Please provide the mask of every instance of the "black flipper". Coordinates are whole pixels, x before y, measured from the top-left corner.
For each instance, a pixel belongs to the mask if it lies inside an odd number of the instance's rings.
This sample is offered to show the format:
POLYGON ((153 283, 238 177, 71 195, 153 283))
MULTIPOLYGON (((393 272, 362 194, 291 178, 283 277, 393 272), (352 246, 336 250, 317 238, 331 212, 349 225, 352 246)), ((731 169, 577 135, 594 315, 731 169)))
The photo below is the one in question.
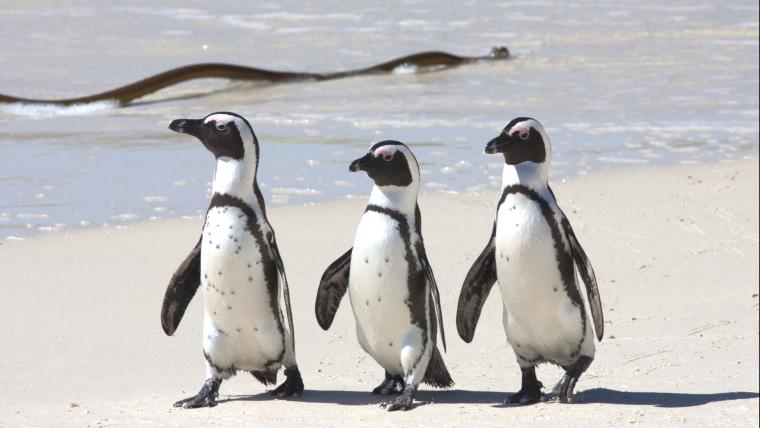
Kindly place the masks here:
MULTIPOLYGON (((265 202, 257 181, 254 181, 254 193, 258 204, 262 212, 264 222, 268 227, 266 237, 272 251, 280 277, 280 281, 282 286, 283 298, 286 309, 287 320, 289 328, 291 344, 293 352, 295 353, 295 335, 293 325, 289 288, 282 259, 277 245, 273 228, 269 225, 266 212, 265 202)), ((258 146, 256 146, 256 155, 258 158, 258 146)))
POLYGON ((602 340, 604 329, 604 322, 601 301, 593 268, 589 260, 579 242, 567 218, 563 217, 561 223, 570 244, 572 251, 574 260, 585 286, 591 312, 594 323, 595 330, 598 340, 602 340))
POLYGON ((320 326, 323 330, 328 330, 333 321, 340 303, 348 288, 352 248, 351 248, 331 264, 324 273, 320 281, 315 304, 315 311, 318 322, 320 326))
POLYGON ((293 320, 291 306, 289 288, 282 259, 276 243, 274 232, 270 226, 267 236, 280 276, 282 288, 283 299, 284 301, 292 348, 291 348, 295 355, 295 336, 293 324, 293 320))
POLYGON ((415 227, 419 240, 416 246, 417 253, 423 268, 425 271, 432 298, 435 305, 435 309, 437 326, 440 328, 442 343, 445 352, 446 350, 446 343, 439 292, 432 269, 426 255, 421 230, 421 215, 418 204, 415 208, 415 227))
POLYGON ((456 322, 459 335, 467 343, 471 342, 484 304, 494 283, 497 281, 495 253, 495 239, 496 225, 495 222, 489 242, 471 267, 464 281, 460 295, 457 310, 456 322))
MULTIPOLYGON (((561 218, 560 222, 569 242, 575 263, 586 288, 586 292, 594 323, 595 330, 598 340, 602 340, 604 329, 604 322, 601 301, 598 290, 595 274, 592 266, 577 238, 565 214, 556 204, 561 214, 561 218)), ((556 197, 550 186, 549 191, 556 202, 556 197)))
POLYGON ((173 275, 166 290, 161 311, 161 322, 163 330, 167 335, 171 336, 176 330, 189 304, 200 285, 201 247, 201 238, 173 275))

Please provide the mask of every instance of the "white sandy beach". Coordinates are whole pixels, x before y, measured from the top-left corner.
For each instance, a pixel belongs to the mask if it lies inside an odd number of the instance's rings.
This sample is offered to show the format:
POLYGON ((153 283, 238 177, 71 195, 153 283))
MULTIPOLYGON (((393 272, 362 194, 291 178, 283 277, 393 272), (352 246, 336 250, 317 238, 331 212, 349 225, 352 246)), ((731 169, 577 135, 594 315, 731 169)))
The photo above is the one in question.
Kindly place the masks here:
MULTIPOLYGON (((454 390, 439 391, 423 386, 418 394, 419 406, 409 412, 389 413, 379 407, 380 398, 369 394, 384 372, 357 345, 350 307, 345 299, 331 330, 325 333, 317 326, 313 308, 318 280, 326 266, 350 246, 365 198, 308 206, 271 206, 268 210, 285 262, 294 304, 297 356, 307 390, 300 399, 275 400, 246 372, 223 384, 217 408, 188 410, 171 408, 174 401, 197 392, 204 378, 204 362, 201 350, 201 301, 194 300, 175 337, 165 337, 159 324, 159 310, 168 278, 197 240, 201 219, 156 221, 120 229, 97 228, 37 236, 24 241, 1 241, 0 256, 3 277, 0 350, 0 426, 191 426, 195 425, 332 426, 523 426, 528 424, 582 426, 608 425, 758 426, 758 159, 717 164, 621 169, 552 185, 597 273, 607 326, 594 363, 576 386, 578 404, 548 402, 526 407, 507 407, 501 404, 506 395, 519 389, 520 373, 501 326, 501 306, 498 288, 493 289, 472 344, 465 344, 456 334, 454 319, 462 279, 489 237, 498 193, 478 195, 423 194, 420 199, 426 248, 441 289, 448 348, 444 358, 456 383, 454 390)), ((537 376, 549 388, 562 376, 559 369, 542 365, 537 376)))

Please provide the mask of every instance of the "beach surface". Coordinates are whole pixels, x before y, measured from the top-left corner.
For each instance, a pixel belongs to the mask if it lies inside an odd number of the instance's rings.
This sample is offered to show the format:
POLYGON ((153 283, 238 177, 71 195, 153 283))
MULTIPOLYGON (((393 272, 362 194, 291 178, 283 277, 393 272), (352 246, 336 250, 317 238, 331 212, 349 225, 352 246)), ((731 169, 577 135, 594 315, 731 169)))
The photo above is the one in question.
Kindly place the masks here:
MULTIPOLYGON (((268 211, 285 263, 294 305, 297 357, 307 390, 300 399, 276 400, 246 372, 222 384, 217 408, 189 410, 171 408, 174 401, 196 393, 204 379, 204 359, 201 351, 202 301, 196 296, 175 336, 166 338, 159 324, 159 310, 168 279, 196 241, 201 227, 201 218, 153 221, 122 228, 95 228, 35 236, 23 241, 0 240, 3 279, 0 349, 0 426, 255 426, 512 426, 560 424, 570 426, 672 425, 695 426, 758 426, 758 159, 752 158, 724 163, 619 169, 552 184, 555 192, 595 268, 606 318, 605 337, 598 347, 595 361, 577 385, 577 404, 542 403, 525 407, 503 406, 504 397, 520 388, 520 372, 502 330, 500 293, 495 286, 483 311, 473 343, 465 344, 455 333, 456 304, 463 278, 490 235, 498 193, 476 195, 425 193, 420 197, 425 243, 440 288, 449 350, 443 357, 457 385, 446 392, 423 386, 417 396, 419 406, 409 412, 389 413, 378 406, 382 399, 368 393, 382 379, 383 371, 357 344, 350 305, 345 298, 330 332, 321 331, 313 313, 318 280, 326 266, 350 247, 366 198, 311 205, 270 206, 268 211)), ((557 367, 541 366, 537 373, 548 391, 563 374, 557 367)))

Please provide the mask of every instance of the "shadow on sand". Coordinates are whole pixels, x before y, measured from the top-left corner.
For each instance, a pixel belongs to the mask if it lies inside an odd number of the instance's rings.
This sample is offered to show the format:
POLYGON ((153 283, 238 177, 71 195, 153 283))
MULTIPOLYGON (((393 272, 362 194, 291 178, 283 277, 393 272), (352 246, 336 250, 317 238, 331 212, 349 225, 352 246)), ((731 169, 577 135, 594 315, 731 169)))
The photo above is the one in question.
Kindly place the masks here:
MULTIPOLYGON (((394 396, 387 396, 373 395, 368 391, 310 390, 306 389, 301 397, 291 400, 309 403, 325 403, 343 405, 369 405, 374 404, 379 405, 384 402, 391 400, 394 396)), ((458 390, 418 391, 416 398, 420 405, 431 403, 487 403, 496 404, 504 400, 505 392, 474 391, 458 390)), ((263 393, 254 395, 231 395, 219 400, 220 403, 230 401, 267 401, 275 398, 269 393, 263 393)))
MULTIPOLYGON (((577 404, 605 404, 651 406, 667 408, 693 407, 714 402, 759 398, 760 394, 756 392, 730 392, 698 394, 694 393, 645 392, 635 391, 621 391, 603 388, 595 388, 579 392, 576 396, 577 404)), ((502 403, 510 393, 489 391, 474 391, 457 389, 455 390, 419 391, 416 398, 420 405, 435 403, 466 404, 492 404, 496 407, 513 407, 502 403)), ((306 390, 302 396, 291 400, 309 403, 325 403, 351 406, 379 404, 391 400, 393 396, 383 396, 373 395, 366 391, 310 390, 306 390)), ((275 399, 269 392, 253 395, 233 395, 227 396, 218 402, 247 401, 267 401, 275 399)))
POLYGON ((643 392, 639 391, 621 391, 602 388, 597 388, 584 391, 578 395, 578 402, 587 404, 594 403, 628 405, 651 406, 669 408, 689 407, 703 405, 714 402, 759 398, 760 394, 756 392, 744 392, 698 393, 643 392))

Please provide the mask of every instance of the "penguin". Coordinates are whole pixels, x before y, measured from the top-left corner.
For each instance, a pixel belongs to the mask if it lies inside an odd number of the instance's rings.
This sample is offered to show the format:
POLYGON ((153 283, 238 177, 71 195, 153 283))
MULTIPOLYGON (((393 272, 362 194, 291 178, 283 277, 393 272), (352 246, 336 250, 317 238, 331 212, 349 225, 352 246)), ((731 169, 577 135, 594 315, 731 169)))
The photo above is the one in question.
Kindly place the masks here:
POLYGON ((502 191, 490 240, 470 269, 463 283, 457 309, 456 323, 459 335, 467 343, 471 342, 484 303, 494 282, 499 282, 503 303, 503 324, 508 342, 515 352, 522 376, 521 390, 506 399, 506 404, 528 404, 540 401, 542 384, 536 378, 535 366, 542 363, 551 363, 562 367, 566 372, 552 392, 561 403, 571 402, 576 382, 594 359, 595 345, 592 329, 576 277, 576 265, 584 283, 597 339, 601 341, 604 328, 601 302, 593 269, 568 220, 560 208, 548 183, 551 154, 550 140, 542 125, 536 119, 520 117, 510 121, 499 135, 487 143, 485 150, 488 154, 502 153, 504 157, 502 191))
POLYGON ((206 380, 197 395, 175 402, 174 407, 194 408, 215 406, 221 382, 242 370, 249 372, 264 385, 276 385, 277 372, 282 365, 287 380, 271 392, 279 398, 301 396, 304 387, 295 356, 295 342, 288 284, 274 232, 267 219, 264 200, 256 179, 260 146, 251 126, 245 118, 234 113, 216 111, 202 119, 176 119, 168 126, 171 130, 196 137, 217 158, 212 188, 212 195, 199 241, 173 275, 166 291, 161 312, 161 322, 164 332, 170 336, 175 332, 196 290, 200 287, 204 304, 203 351, 206 363, 206 380), (288 323, 286 327, 280 305, 281 292, 288 323))
POLYGON ((342 298, 347 290, 356 322, 356 332, 360 346, 385 370, 385 378, 371 393, 382 395, 401 394, 383 405, 388 411, 411 410, 416 392, 421 382, 435 387, 448 388, 454 384, 436 345, 437 331, 440 327, 444 351, 446 347, 438 288, 426 254, 421 231, 421 216, 417 200, 420 181, 419 167, 416 158, 406 145, 397 141, 382 141, 372 146, 367 154, 351 163, 349 168, 350 172, 365 171, 374 182, 367 206, 359 223, 352 248, 332 263, 324 273, 319 284, 315 305, 316 316, 320 326, 326 331, 330 328, 342 298))

